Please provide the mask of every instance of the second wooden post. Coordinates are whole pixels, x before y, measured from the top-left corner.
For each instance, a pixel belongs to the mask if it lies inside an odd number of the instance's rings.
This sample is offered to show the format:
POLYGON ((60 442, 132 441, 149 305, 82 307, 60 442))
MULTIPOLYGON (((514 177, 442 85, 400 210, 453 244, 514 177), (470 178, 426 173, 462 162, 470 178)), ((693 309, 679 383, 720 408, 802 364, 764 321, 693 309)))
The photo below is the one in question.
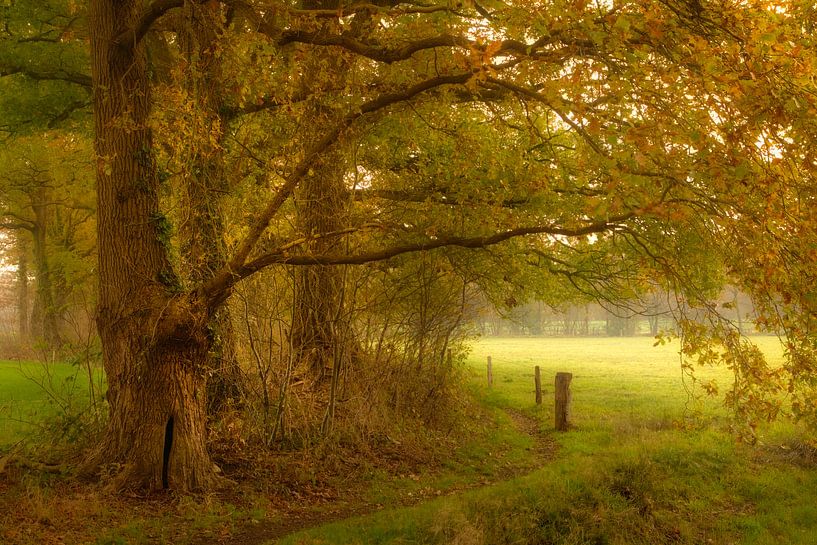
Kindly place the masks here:
POLYGON ((491 387, 493 383, 492 363, 492 359, 491 356, 487 356, 487 378, 488 386, 491 387))
POLYGON ((555 383, 555 428, 559 431, 566 431, 570 428, 572 395, 571 393, 570 386, 572 379, 572 373, 560 372, 556 374, 555 383))

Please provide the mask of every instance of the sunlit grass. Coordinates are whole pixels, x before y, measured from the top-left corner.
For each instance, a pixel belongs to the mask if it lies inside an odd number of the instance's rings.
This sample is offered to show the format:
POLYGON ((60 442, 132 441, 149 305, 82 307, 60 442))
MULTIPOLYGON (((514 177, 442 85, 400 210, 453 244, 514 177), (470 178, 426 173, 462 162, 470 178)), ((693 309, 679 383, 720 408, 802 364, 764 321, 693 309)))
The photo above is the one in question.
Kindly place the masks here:
MULTIPOLYGON (((532 409, 534 404, 534 366, 540 366, 545 396, 553 394, 555 372, 569 372, 573 374, 574 422, 580 428, 602 427, 609 418, 619 420, 629 415, 641 422, 650 419, 674 418, 693 413, 716 414, 721 410, 720 402, 707 397, 682 370, 678 341, 656 346, 654 339, 647 337, 624 338, 518 338, 484 339, 474 343, 468 362, 477 376, 485 373, 487 357, 491 355, 495 388, 490 393, 517 407, 532 409)), ((722 387, 728 387, 732 379, 728 368, 696 368, 695 375, 702 380, 714 379, 722 387)), ((753 339, 773 362, 780 362, 782 351, 775 337, 757 337, 753 339)), ((552 398, 546 398, 545 407, 552 406, 552 398)))
MULTIPOLYGON (((82 368, 64 363, 53 363, 47 364, 35 362, 0 361, 0 447, 16 442, 34 433, 50 418, 65 411, 71 406, 87 401, 89 394, 88 377, 82 368)), ((100 377, 98 372, 95 381, 100 377)))
MULTIPOLYGON (((585 545, 737 544, 817 544, 817 458, 799 457, 791 446, 802 444, 803 430, 787 422, 760 428, 760 445, 741 445, 729 431, 730 415, 718 398, 705 397, 682 373, 677 344, 656 346, 650 337, 627 338, 538 338, 482 339, 474 344, 466 362, 467 387, 473 397, 467 438, 439 467, 418 469, 417 474, 391 475, 384 472, 372 474, 366 502, 384 506, 379 512, 300 533, 281 541, 290 544, 428 544, 491 545, 495 543, 585 545), (553 432, 553 379, 557 371, 573 372, 573 429, 566 433, 553 432), (535 450, 535 440, 513 427, 507 409, 525 413, 538 422, 542 432, 559 444, 554 458, 548 458, 535 450), (534 404, 534 365, 540 365, 545 394, 542 406, 534 404), (433 490, 470 488, 480 487, 435 499, 433 490), (492 356, 494 383, 490 389, 486 382, 486 358, 492 356), (415 507, 401 508, 408 498, 423 498, 415 507)), ((59 416, 61 408, 55 393, 75 400, 87 396, 87 383, 78 367, 5 362, 0 363, 0 444, 13 442, 35 430, 38 422, 59 416)), ((168 535, 161 522, 134 522, 103 537, 99 543, 151 542, 168 535)), ((779 363, 783 354, 775 338, 758 337, 754 339, 773 362, 779 363)), ((732 379, 727 369, 709 368, 696 371, 701 378, 717 380, 723 391, 732 379)), ((209 520, 210 515, 196 511, 192 525, 209 520)), ((217 521, 232 520, 228 510, 216 512, 217 521)))

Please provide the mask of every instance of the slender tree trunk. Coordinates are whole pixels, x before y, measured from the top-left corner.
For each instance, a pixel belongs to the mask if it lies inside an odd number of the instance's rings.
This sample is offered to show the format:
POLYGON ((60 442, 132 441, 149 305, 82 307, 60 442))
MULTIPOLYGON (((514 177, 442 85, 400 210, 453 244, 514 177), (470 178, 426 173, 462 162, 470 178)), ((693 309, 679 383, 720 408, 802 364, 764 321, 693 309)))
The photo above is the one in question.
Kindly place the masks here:
POLYGON ((33 335, 49 349, 59 348, 61 341, 58 322, 58 315, 59 311, 55 305, 53 279, 48 257, 47 241, 47 235, 50 222, 50 214, 49 205, 45 204, 49 197, 44 189, 38 189, 32 197, 32 207, 34 214, 34 226, 32 230, 36 286, 34 304, 31 321, 33 335))
MULTIPOLYGON (((351 355, 356 351, 352 346, 341 347, 344 342, 353 342, 339 333, 350 331, 348 325, 337 322, 348 319, 342 307, 344 285, 342 270, 337 267, 315 266, 299 268, 296 272, 294 288, 295 302, 292 319, 291 346, 300 365, 309 369, 312 377, 316 382, 321 382, 340 370, 334 368, 335 354, 340 353, 351 355)), ((344 178, 346 172, 342 154, 336 151, 327 154, 303 180, 296 198, 298 209, 298 227, 305 236, 336 231, 344 227, 348 194, 344 178)), ((314 55, 314 74, 326 71, 328 65, 334 74, 346 74, 350 67, 340 53, 328 51, 314 55)), ((329 253, 339 242, 335 237, 310 241, 305 249, 312 254, 329 253)), ((338 112, 317 106, 314 111, 315 125, 319 130, 338 116, 338 112)), ((339 0, 302 0, 301 4, 304 9, 335 9, 339 0)), ((361 34, 360 21, 369 16, 358 15, 352 25, 351 33, 361 34)), ((305 78, 305 85, 315 88, 321 85, 312 78, 305 78)), ((333 86, 343 85, 341 80, 334 79, 333 86)))
POLYGON ((589 324, 589 306, 585 304, 584 307, 583 330, 583 334, 584 336, 588 336, 590 331, 589 324))
POLYGON ((733 298, 734 310, 735 312, 738 331, 742 335, 744 331, 743 319, 739 303, 740 293, 736 287, 732 287, 731 292, 733 298))
POLYGON ((210 376, 207 385, 207 394, 208 400, 207 411, 208 415, 216 415, 230 405, 241 405, 245 394, 244 385, 244 375, 238 361, 235 345, 235 329, 229 310, 225 307, 217 311, 207 327, 210 338, 211 347, 208 355, 209 361, 210 376))
MULTIPOLYGON (((179 34, 180 48, 190 67, 185 83, 188 96, 194 101, 191 123, 195 137, 189 142, 184 165, 182 209, 186 215, 180 227, 182 256, 189 279, 194 285, 201 283, 222 267, 227 256, 223 238, 224 222, 220 196, 228 189, 223 145, 227 120, 222 116, 224 101, 217 84, 223 77, 218 45, 221 28, 221 8, 215 4, 197 5, 189 2, 185 7, 183 27, 179 34)), ((234 327, 228 310, 224 308, 214 314, 207 328, 210 339, 210 379, 208 383, 208 414, 216 414, 227 405, 240 402, 243 391, 243 378, 236 356, 234 327)))
MULTIPOLYGON (((301 366, 308 369, 313 380, 320 382, 329 377, 332 369, 336 350, 340 350, 341 339, 336 333, 345 329, 334 322, 344 314, 339 306, 342 299, 343 282, 341 270, 337 267, 310 266, 300 268, 295 272, 294 293, 295 306, 291 331, 291 343, 296 359, 301 366)), ((335 152, 322 159, 311 175, 305 177, 296 196, 299 229, 305 235, 326 233, 338 230, 344 225, 347 192, 343 182, 345 172, 341 154, 335 152)), ((337 55, 331 56, 326 53, 316 53, 314 59, 316 74, 323 70, 321 63, 329 63, 335 66, 335 73, 344 73, 340 68, 345 61, 337 55)), ((313 240, 306 245, 306 251, 315 254, 328 253, 338 242, 336 238, 313 240)), ((313 113, 315 126, 320 133, 320 127, 333 120, 335 113, 318 106, 313 113)), ((338 0, 302 0, 302 7, 306 9, 334 9, 338 4, 338 0)), ((315 87, 315 81, 306 83, 315 87)))
POLYGON ((18 295, 18 314, 19 334, 21 346, 26 346, 30 340, 29 303, 28 262, 28 244, 22 233, 18 232, 16 239, 17 243, 18 259, 17 277, 18 281, 17 289, 18 295))
POLYGON ((656 314, 649 317, 650 332, 652 336, 657 336, 659 331, 660 316, 656 314))
POLYGON ((148 119, 151 103, 144 47, 130 43, 117 44, 117 32, 134 26, 144 4, 137 0, 91 0, 89 18, 93 84, 98 217, 97 221, 99 293, 98 322, 108 387, 107 398, 110 406, 108 428, 97 448, 89 455, 84 470, 90 471, 102 464, 120 468, 116 486, 152 489, 168 487, 191 491, 213 487, 219 481, 205 445, 206 369, 209 340, 205 328, 210 315, 192 296, 179 296, 179 280, 170 263, 166 246, 166 226, 159 211, 158 180, 148 119))

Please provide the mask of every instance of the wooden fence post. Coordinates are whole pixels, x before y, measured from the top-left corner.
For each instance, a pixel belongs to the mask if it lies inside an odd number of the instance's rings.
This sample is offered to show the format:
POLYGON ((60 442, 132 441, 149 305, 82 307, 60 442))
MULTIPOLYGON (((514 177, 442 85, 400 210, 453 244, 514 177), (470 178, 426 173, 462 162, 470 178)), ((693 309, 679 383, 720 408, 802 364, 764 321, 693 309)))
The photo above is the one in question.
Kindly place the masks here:
POLYGON ((493 383, 492 363, 492 359, 490 355, 487 358, 487 376, 488 386, 491 387, 493 383))
POLYGON ((535 366, 535 400, 537 405, 541 405, 542 401, 541 379, 540 370, 540 366, 535 366))
POLYGON ((566 431, 570 428, 572 393, 571 395, 570 386, 572 379, 572 373, 558 372, 555 379, 555 428, 559 431, 566 431))

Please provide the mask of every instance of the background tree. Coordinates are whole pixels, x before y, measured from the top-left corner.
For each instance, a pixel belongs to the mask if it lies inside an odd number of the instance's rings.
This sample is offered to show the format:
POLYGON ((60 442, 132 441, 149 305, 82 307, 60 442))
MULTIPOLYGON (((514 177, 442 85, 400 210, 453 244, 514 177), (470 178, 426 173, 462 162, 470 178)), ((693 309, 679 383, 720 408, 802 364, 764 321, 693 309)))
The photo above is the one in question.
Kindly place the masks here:
POLYGON ((28 270, 28 262, 32 260, 35 285, 35 295, 29 319, 27 310, 25 319, 34 338, 51 357, 53 350, 60 350, 64 343, 76 342, 81 334, 68 325, 76 319, 86 322, 82 329, 87 329, 87 318, 78 318, 77 297, 85 298, 92 289, 91 268, 88 259, 94 252, 93 224, 94 212, 90 187, 87 141, 69 134, 53 133, 34 137, 18 137, 9 140, 0 157, 5 169, 0 178, 4 205, 2 227, 13 232, 20 243, 19 263, 24 271, 28 270))
MULTIPOLYGON (((317 265, 298 268, 294 273, 294 304, 291 331, 291 345, 297 360, 309 370, 311 381, 324 382, 335 374, 335 363, 348 356, 351 348, 340 333, 344 328, 341 318, 347 315, 343 307, 344 278, 340 268, 317 265)), ((342 149, 337 149, 320 158, 300 184, 295 201, 298 229, 304 237, 309 238, 316 233, 336 232, 345 226, 349 200, 348 175, 350 170, 342 149)), ((310 96, 306 122, 314 131, 312 138, 317 141, 322 133, 335 124, 347 113, 341 92, 347 85, 350 72, 354 71, 352 57, 344 54, 338 55, 319 47, 305 45, 306 52, 310 60, 297 70, 303 70, 299 95, 310 96)), ((320 254, 329 252, 339 241, 331 239, 317 239, 303 246, 307 253, 320 254)), ((338 0, 304 0, 300 7, 306 11, 340 9, 338 0)), ((316 18, 308 26, 316 34, 332 35, 334 23, 331 18, 316 18)), ((360 39, 364 20, 370 20, 369 13, 354 14, 351 23, 353 35, 360 39)))

